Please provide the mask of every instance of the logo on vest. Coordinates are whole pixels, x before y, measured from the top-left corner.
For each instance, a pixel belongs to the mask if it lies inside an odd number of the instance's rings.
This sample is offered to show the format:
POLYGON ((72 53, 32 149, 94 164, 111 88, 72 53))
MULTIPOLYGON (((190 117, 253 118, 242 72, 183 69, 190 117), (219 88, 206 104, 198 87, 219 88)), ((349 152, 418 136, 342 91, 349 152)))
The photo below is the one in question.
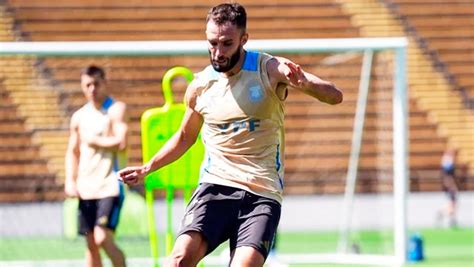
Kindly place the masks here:
POLYGON ((254 85, 256 86, 251 86, 249 89, 249 100, 254 103, 256 102, 260 102, 263 100, 264 94, 263 90, 262 89, 259 85, 254 85))
POLYGON ((260 126, 260 120, 258 119, 248 119, 250 120, 242 121, 235 121, 230 123, 226 123, 220 124, 217 125, 221 131, 221 133, 226 133, 231 128, 233 133, 237 132, 242 129, 246 129, 250 132, 254 132, 256 128, 260 126))

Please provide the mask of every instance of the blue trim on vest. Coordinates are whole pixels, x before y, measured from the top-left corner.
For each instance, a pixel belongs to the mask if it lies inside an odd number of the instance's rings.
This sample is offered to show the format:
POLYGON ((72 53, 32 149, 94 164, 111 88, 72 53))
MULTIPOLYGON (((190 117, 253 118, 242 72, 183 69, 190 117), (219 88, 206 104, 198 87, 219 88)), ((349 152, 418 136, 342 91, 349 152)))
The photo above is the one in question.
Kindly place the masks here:
MULTIPOLYGON (((277 172, 279 172, 281 168, 282 163, 281 165, 280 152, 280 144, 277 145, 276 160, 276 168, 277 172)), ((279 182, 282 189, 284 188, 284 183, 282 178, 278 175, 279 182)))
POLYGON ((284 183, 282 178, 278 175, 279 182, 282 190, 284 189, 284 183))
POLYGON ((114 172, 118 172, 120 170, 119 166, 118 157, 117 153, 114 153, 113 162, 113 170, 114 172))
POLYGON ((204 172, 209 173, 209 170, 208 170, 211 165, 211 159, 208 153, 206 151, 205 154, 205 158, 202 165, 201 166, 199 177, 199 184, 204 174, 204 172), (206 165, 204 165, 204 162, 206 162, 206 165))
POLYGON ((277 145, 276 158, 276 170, 279 171, 280 171, 281 167, 280 152, 280 144, 277 145))
POLYGON ((256 52, 248 51, 246 51, 246 54, 244 63, 242 69, 248 71, 257 71, 258 69, 258 60, 260 53, 256 52))
POLYGON ((109 97, 107 97, 103 103, 102 106, 102 110, 106 111, 111 107, 114 102, 113 98, 109 97))

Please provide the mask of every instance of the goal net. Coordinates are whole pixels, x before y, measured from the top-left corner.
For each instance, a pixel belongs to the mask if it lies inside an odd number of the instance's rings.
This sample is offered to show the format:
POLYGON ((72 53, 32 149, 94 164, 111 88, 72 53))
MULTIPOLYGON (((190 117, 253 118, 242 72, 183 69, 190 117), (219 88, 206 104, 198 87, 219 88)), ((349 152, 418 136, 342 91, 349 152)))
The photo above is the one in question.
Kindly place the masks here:
MULTIPOLYGON (((277 240, 277 258, 289 264, 401 265, 405 262, 407 246, 406 227, 406 198, 408 175, 408 105, 405 74, 407 41, 403 38, 353 38, 349 39, 311 39, 251 40, 245 49, 286 57, 300 64, 304 69, 336 84, 344 93, 344 103, 335 106, 325 105, 292 89, 285 101, 286 117, 285 194, 282 217, 277 240)), ((12 238, 34 238, 41 235, 62 236, 70 227, 67 212, 63 208, 62 186, 64 177, 64 154, 67 143, 69 117, 85 102, 80 86, 80 70, 88 65, 94 64, 105 68, 108 90, 112 96, 127 103, 130 129, 129 137, 128 162, 132 165, 142 164, 142 152, 140 120, 144 110, 164 105, 161 79, 166 71, 175 66, 183 66, 197 72, 209 64, 207 46, 204 41, 141 41, 133 42, 0 42, 0 93, 3 97, 2 105, 11 107, 7 117, 17 117, 15 126, 24 130, 22 134, 4 135, 10 142, 13 150, 21 150, 23 143, 35 148, 30 167, 30 177, 41 177, 17 188, 12 181, 12 192, 16 190, 31 204, 47 201, 58 203, 58 207, 41 206, 57 216, 52 219, 33 214, 37 226, 33 227, 25 221, 3 228, 2 235, 12 238)), ((142 235, 139 220, 146 221, 133 205, 129 204, 117 233, 118 237, 142 235)), ((139 266, 145 262, 151 262, 151 253, 128 251, 127 256, 131 266, 139 266)), ((182 102, 187 80, 176 77, 172 85, 172 93, 176 103, 182 102)), ((222 266, 221 247, 204 260, 204 264, 222 266)), ((163 207, 155 207, 156 226, 160 232, 165 230, 163 207)), ((182 205, 173 214, 175 232, 182 213, 182 205)), ((32 215, 30 207, 17 207, 17 211, 32 215)), ((143 193, 143 188, 131 188, 133 192, 143 193)), ((155 206, 164 205, 159 198, 155 206)))

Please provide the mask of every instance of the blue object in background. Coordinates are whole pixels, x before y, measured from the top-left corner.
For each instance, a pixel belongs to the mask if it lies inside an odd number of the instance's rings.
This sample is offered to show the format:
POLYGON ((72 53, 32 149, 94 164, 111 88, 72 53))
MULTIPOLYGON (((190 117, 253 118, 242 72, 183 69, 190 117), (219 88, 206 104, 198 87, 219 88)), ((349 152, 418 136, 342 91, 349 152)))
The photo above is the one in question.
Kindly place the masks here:
POLYGON ((408 252, 407 259, 408 261, 413 262, 421 261, 424 259, 423 246, 423 240, 421 234, 417 233, 410 236, 408 248, 408 252))

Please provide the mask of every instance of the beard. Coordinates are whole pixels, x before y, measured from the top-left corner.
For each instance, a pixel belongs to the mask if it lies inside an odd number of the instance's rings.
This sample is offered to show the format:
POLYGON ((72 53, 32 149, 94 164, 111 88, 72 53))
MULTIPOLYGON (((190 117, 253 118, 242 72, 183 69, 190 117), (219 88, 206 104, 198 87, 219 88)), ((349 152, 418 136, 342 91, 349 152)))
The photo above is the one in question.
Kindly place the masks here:
POLYGON ((210 51, 209 52, 209 53, 211 64, 215 71, 220 72, 227 72, 231 70, 237 63, 239 60, 241 55, 240 50, 241 52, 241 47, 239 47, 235 53, 223 64, 225 65, 220 65, 217 61, 213 60, 210 51))

